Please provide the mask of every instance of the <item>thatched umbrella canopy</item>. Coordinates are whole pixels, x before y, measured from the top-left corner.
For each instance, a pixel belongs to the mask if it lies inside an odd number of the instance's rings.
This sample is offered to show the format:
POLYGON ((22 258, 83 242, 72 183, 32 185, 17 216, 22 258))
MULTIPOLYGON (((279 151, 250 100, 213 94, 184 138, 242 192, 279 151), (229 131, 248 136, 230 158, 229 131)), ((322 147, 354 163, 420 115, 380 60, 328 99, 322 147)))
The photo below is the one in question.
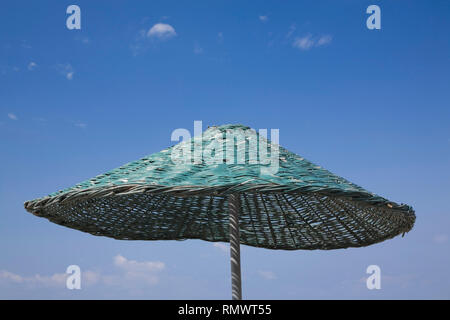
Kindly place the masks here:
POLYGON ((414 226, 415 216, 412 207, 395 203, 372 193, 348 181, 265 139, 249 128, 241 125, 225 125, 209 128, 200 136, 125 165, 64 190, 25 203, 26 210, 37 216, 46 218, 52 222, 96 235, 125 240, 174 240, 197 239, 212 241, 230 242, 232 271, 233 298, 241 299, 239 244, 265 248, 290 250, 301 249, 333 249, 365 246, 386 240, 409 231, 414 226), (263 162, 263 149, 267 146, 270 155, 276 155, 277 167, 273 171, 275 163, 263 162), (255 138, 258 143, 252 147, 255 138))

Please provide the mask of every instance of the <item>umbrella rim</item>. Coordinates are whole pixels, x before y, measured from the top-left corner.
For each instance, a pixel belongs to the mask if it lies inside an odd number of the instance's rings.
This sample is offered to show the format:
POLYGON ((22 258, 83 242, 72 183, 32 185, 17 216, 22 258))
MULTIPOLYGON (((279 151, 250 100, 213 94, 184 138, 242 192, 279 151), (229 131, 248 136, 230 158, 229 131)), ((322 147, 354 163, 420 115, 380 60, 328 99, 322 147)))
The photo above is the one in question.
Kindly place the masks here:
POLYGON ((400 204, 393 202, 374 194, 360 191, 353 191, 351 192, 336 188, 323 188, 311 186, 281 185, 273 183, 261 184, 252 184, 244 183, 238 185, 234 184, 215 186, 206 186, 190 185, 174 186, 139 184, 126 184, 95 187, 79 190, 73 190, 56 195, 39 198, 25 202, 24 206, 27 211, 33 214, 40 216, 39 212, 49 205, 87 199, 143 193, 148 194, 164 194, 181 197, 198 196, 223 196, 235 193, 271 193, 312 194, 337 197, 351 201, 355 201, 364 206, 373 206, 380 210, 393 212, 401 212, 415 216, 415 211, 411 206, 404 204, 400 204))
MULTIPOLYGON (((210 187, 198 186, 186 186, 170 187, 158 185, 149 185, 130 184, 126 185, 119 185, 99 187, 62 193, 55 196, 50 196, 25 202, 24 206, 27 211, 38 217, 45 218, 57 224, 93 234, 121 240, 144 240, 118 237, 102 234, 96 234, 84 229, 76 228, 68 224, 57 215, 51 214, 50 206, 67 205, 80 201, 105 199, 129 195, 166 195, 176 197, 205 196, 214 196, 227 197, 227 195, 239 193, 246 194, 276 193, 277 194, 306 195, 325 196, 348 201, 354 201, 360 206, 375 209, 379 214, 384 215, 403 217, 405 223, 393 233, 388 233, 374 241, 351 244, 344 246, 329 244, 320 248, 301 248, 293 246, 273 247, 255 244, 247 244, 251 246, 270 249, 291 250, 313 250, 317 249, 326 250, 355 247, 362 247, 381 242, 409 232, 414 226, 416 218, 415 212, 410 206, 397 204, 375 195, 362 192, 355 192, 350 196, 347 191, 333 192, 329 189, 314 191, 299 190, 306 188, 289 189, 289 186, 270 184, 252 186, 245 191, 236 191, 236 185, 210 187), (369 202, 367 198, 372 198, 369 202)), ((165 239, 144 239, 149 241, 154 240, 177 240, 197 239, 211 241, 201 236, 165 239)), ((213 240, 213 242, 224 240, 213 240)))

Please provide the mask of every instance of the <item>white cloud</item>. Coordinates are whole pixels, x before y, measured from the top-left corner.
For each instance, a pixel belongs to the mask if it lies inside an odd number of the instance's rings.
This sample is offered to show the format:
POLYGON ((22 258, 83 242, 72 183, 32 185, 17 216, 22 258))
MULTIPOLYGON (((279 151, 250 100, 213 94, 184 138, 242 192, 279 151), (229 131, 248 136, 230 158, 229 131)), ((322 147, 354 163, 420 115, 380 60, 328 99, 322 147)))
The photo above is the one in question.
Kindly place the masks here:
POLYGON ((78 122, 74 124, 75 126, 83 129, 87 127, 87 124, 85 123, 80 123, 78 122))
POLYGON ((228 253, 229 251, 229 245, 223 244, 225 243, 216 242, 212 245, 215 247, 219 249, 224 252, 228 253))
MULTIPOLYGON (((130 260, 120 255, 116 255, 113 260, 115 266, 124 273, 106 275, 102 275, 101 273, 89 270, 81 272, 81 286, 101 285, 112 286, 118 286, 122 288, 132 288, 138 285, 155 285, 159 280, 158 272, 164 270, 165 264, 159 261, 149 261, 139 262, 134 260, 130 260)), ((67 277, 70 275, 66 273, 57 273, 47 276, 37 274, 30 276, 24 276, 4 270, 0 270, 0 284, 4 282, 35 287, 52 287, 65 288, 67 277)))
POLYGON ((84 286, 85 285, 92 285, 98 283, 102 278, 100 274, 96 272, 87 270, 89 271, 81 272, 81 278, 84 286))
POLYGON ((147 37, 153 38, 157 38, 162 40, 171 38, 177 35, 175 30, 171 25, 162 23, 158 23, 151 27, 147 33, 147 37))
POLYGON ((435 243, 440 244, 446 243, 448 240, 448 235, 446 234, 438 234, 436 235, 435 235, 433 239, 435 243))
POLYGON ((158 23, 151 27, 148 31, 145 29, 141 29, 138 31, 129 47, 131 51, 133 56, 136 56, 143 53, 147 51, 149 47, 149 43, 148 39, 165 40, 169 39, 177 35, 174 28, 170 24, 158 23))
POLYGON ((301 37, 296 37, 293 43, 293 46, 301 50, 308 50, 314 47, 318 47, 323 46, 328 44, 332 42, 332 37, 329 35, 324 35, 318 38, 313 38, 311 34, 301 37))
POLYGON ((85 36, 78 36, 74 37, 74 40, 86 45, 88 45, 91 41, 89 37, 85 36))
POLYGON ((286 37, 287 39, 291 37, 295 31, 296 30, 296 26, 295 24, 291 24, 291 27, 290 25, 289 30, 287 34, 286 33, 286 37))
POLYGON ((42 117, 36 117, 32 119, 37 122, 44 123, 48 120, 42 117))
POLYGON ((75 72, 70 64, 66 63, 68 64, 58 64, 56 67, 59 72, 68 80, 72 80, 75 72))
POLYGON ((1 279, 5 280, 9 280, 16 283, 21 283, 25 280, 21 276, 4 270, 0 270, 0 281, 1 279))
POLYGON ((12 120, 18 120, 18 118, 15 114, 11 113, 8 113, 8 118, 12 120))
MULTIPOLYGON (((66 288, 66 281, 69 274, 65 273, 56 273, 52 275, 48 276, 37 274, 30 276, 24 276, 17 274, 4 270, 0 270, 0 282, 6 282, 20 284, 37 287, 55 287, 66 288)), ((101 274, 91 271, 86 271, 81 273, 81 280, 83 286, 89 286, 98 283, 101 279, 101 274)))
POLYGON ((22 40, 21 47, 27 49, 31 49, 32 47, 26 40, 22 40))
POLYGON ((121 255, 120 254, 114 257, 114 265, 128 271, 141 272, 151 272, 160 271, 164 269, 165 268, 165 264, 163 262, 157 261, 156 262, 150 261, 139 262, 134 260, 129 260, 121 255))
POLYGON ((37 65, 36 63, 32 61, 32 62, 29 63, 27 67, 29 71, 30 71, 34 70, 37 66, 37 65))
MULTIPOLYGON (((407 274, 389 275, 384 273, 384 275, 382 272, 381 284, 381 288, 386 287, 406 288, 411 286, 412 284, 417 283, 418 275, 414 274, 407 274)), ((364 284, 364 288, 367 281, 367 277, 363 277, 359 279, 359 283, 364 284)))
POLYGON ((0 281, 5 281, 15 283, 31 285, 39 285, 48 287, 51 286, 64 286, 68 274, 62 273, 56 273, 50 276, 43 276, 39 274, 36 274, 32 276, 23 276, 4 270, 0 270, 0 281))
POLYGON ((220 44, 223 43, 224 35, 223 37, 223 32, 219 32, 217 36, 218 41, 220 44))
POLYGON ((125 271, 125 278, 129 281, 137 280, 138 281, 143 281, 147 283, 152 285, 157 283, 159 279, 157 273, 161 271, 165 268, 165 263, 158 261, 150 261, 140 262, 133 260, 129 260, 124 257, 120 255, 114 256, 114 264, 125 271))
POLYGON ((200 45, 196 43, 194 46, 194 50, 193 50, 195 54, 202 54, 203 52, 203 48, 199 46, 200 45))
POLYGON ((321 36, 317 42, 317 46, 321 46, 331 43, 332 37, 329 35, 323 35, 325 36, 321 36))
POLYGON ((268 20, 268 16, 266 15, 260 15, 259 18, 259 20, 263 22, 267 22, 268 20))
POLYGON ((298 37, 294 40, 293 45, 293 46, 302 50, 309 50, 310 48, 314 46, 314 41, 311 39, 311 35, 309 35, 302 37, 298 37))
POLYGON ((137 34, 134 39, 132 44, 130 44, 130 48, 132 52, 133 56, 137 56, 137 55, 146 51, 147 50, 147 46, 145 42, 146 37, 146 33, 147 33, 145 29, 141 29, 137 34))
POLYGON ((272 280, 276 279, 276 275, 271 271, 265 271, 259 270, 258 273, 261 277, 267 280, 272 280))
POLYGON ((79 38, 75 38, 83 44, 87 44, 86 45, 90 43, 90 39, 87 37, 77 37, 79 38))
POLYGON ((10 72, 11 71, 17 72, 20 71, 20 68, 16 66, 0 65, 0 74, 4 75, 10 72))
POLYGON ((63 286, 65 285, 68 274, 64 273, 56 273, 50 276, 42 276, 38 274, 31 278, 28 278, 27 281, 29 281, 33 283, 41 284, 45 286, 63 286))

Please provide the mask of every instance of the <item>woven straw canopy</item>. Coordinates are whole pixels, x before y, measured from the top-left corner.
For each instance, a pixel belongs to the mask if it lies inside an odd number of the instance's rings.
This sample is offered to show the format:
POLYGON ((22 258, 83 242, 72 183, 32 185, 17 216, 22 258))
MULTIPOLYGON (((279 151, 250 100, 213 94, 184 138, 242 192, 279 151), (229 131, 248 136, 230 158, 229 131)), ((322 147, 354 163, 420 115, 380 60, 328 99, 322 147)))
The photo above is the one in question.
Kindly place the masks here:
MULTIPOLYGON (((229 233, 228 194, 237 194, 240 201, 239 230, 242 244, 273 249, 331 249, 364 246, 383 241, 411 230, 416 219, 412 207, 397 204, 374 194, 284 149, 279 146, 279 169, 275 173, 262 170, 268 164, 250 163, 247 133, 255 131, 240 125, 227 125, 217 127, 211 127, 200 136, 123 166, 46 197, 26 202, 25 209, 37 216, 43 217, 55 223, 96 235, 128 240, 173 240, 196 239, 227 242, 231 239, 229 233), (173 161, 181 158, 175 154, 183 144, 211 151, 218 141, 231 145, 236 152, 243 151, 246 156, 244 163, 222 161, 213 163, 203 160, 199 163, 173 161), (234 137, 227 140, 227 132, 233 132, 234 137)), ((276 148, 269 141, 268 148, 271 153, 276 148)), ((211 154, 218 153, 218 147, 211 154)))

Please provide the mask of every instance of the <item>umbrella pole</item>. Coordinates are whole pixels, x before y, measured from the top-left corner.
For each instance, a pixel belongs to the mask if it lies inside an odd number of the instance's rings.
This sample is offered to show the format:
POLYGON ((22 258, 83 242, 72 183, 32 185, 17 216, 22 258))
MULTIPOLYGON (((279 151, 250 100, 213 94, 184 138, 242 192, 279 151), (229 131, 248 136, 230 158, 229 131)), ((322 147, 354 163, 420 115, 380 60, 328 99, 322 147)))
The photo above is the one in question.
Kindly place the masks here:
POLYGON ((228 196, 228 200, 229 218, 230 226, 229 230, 230 234, 230 253, 231 269, 232 291, 232 300, 242 300, 241 278, 240 255, 240 243, 239 226, 240 204, 240 198, 239 194, 231 194, 228 196))

